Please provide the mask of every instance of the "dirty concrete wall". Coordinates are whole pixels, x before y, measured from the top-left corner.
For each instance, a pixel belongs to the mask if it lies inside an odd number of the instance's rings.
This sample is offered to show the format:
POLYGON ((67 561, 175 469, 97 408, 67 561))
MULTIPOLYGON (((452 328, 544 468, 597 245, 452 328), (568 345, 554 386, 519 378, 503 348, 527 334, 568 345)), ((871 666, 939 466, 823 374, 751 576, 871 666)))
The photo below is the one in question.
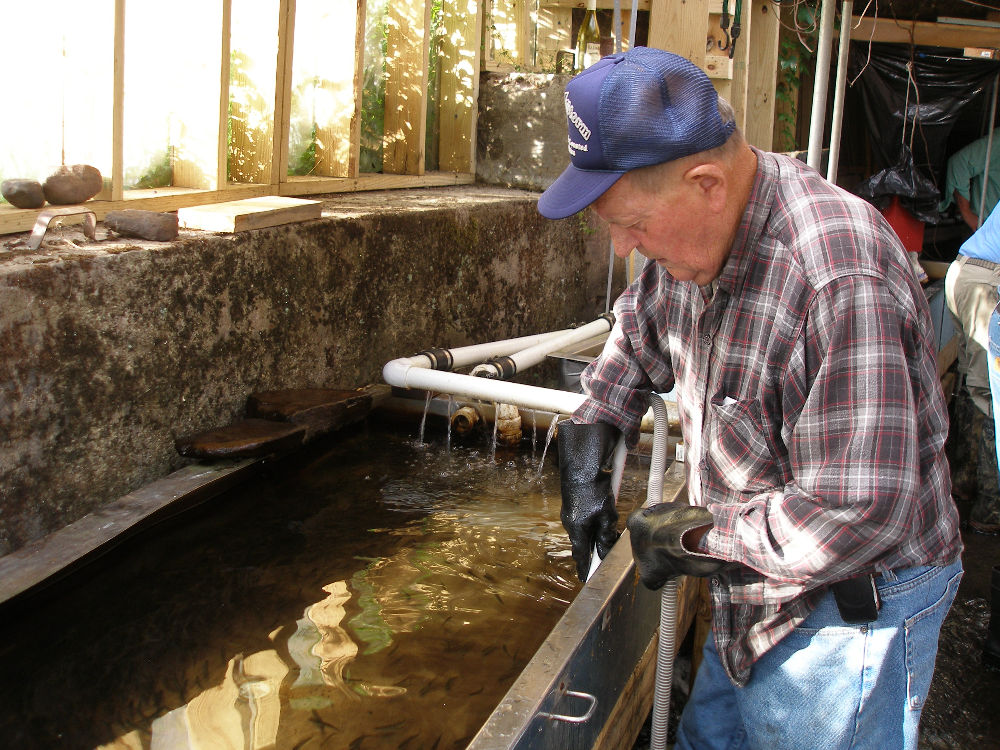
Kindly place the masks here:
POLYGON ((10 552, 183 465, 172 444, 176 436, 224 425, 241 415, 248 394, 261 390, 309 387, 353 387, 379 382, 384 362, 432 346, 454 346, 555 329, 592 318, 604 310, 608 239, 578 217, 557 222, 545 221, 536 212, 537 193, 473 187, 362 194, 326 201, 321 220, 229 235, 187 231, 173 244, 104 239, 100 224, 97 243, 83 244, 83 234, 68 226, 34 254, 25 249, 24 236, 0 237, 0 555, 10 552), (59 244, 61 232, 76 245, 59 244))
POLYGON ((547 188, 569 163, 565 110, 563 96, 565 86, 572 76, 550 74, 500 73, 486 72, 480 78, 477 138, 477 179, 486 183, 511 187, 539 190, 547 188))

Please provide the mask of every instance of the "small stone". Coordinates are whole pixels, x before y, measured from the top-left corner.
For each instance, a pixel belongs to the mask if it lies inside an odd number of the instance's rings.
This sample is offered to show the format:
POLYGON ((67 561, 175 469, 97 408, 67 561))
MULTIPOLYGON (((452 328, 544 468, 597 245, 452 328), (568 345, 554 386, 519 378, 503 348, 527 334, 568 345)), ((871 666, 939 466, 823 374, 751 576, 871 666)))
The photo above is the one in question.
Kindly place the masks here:
POLYGON ((43 187, 45 197, 52 205, 69 205, 83 203, 99 193, 103 186, 103 179, 99 170, 89 165, 79 164, 67 167, 63 165, 45 180, 43 187))
POLYGON ((108 212, 104 220, 105 225, 113 231, 122 236, 157 241, 169 241, 175 239, 178 235, 178 218, 176 214, 134 209, 126 209, 108 212))
POLYGON ((0 183, 0 194, 12 205, 18 208, 27 209, 39 208, 46 202, 42 186, 38 181, 27 179, 8 179, 0 183))

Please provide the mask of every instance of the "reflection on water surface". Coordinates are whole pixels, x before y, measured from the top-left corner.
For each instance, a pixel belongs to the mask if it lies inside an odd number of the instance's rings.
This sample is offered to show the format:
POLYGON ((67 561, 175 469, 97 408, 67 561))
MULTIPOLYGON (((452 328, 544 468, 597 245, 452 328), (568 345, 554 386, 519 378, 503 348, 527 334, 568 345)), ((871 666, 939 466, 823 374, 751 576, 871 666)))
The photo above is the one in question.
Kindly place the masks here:
MULTIPOLYGON (((471 739, 565 609, 578 588, 566 537, 560 526, 558 472, 551 459, 539 472, 541 445, 518 454, 495 455, 486 447, 419 445, 410 437, 371 427, 297 460, 293 472, 280 463, 265 477, 118 549, 47 601, 4 622, 0 650, 0 736, 8 747, 223 748, 461 748, 471 739)), ((622 499, 641 497, 641 479, 627 475, 622 499)))

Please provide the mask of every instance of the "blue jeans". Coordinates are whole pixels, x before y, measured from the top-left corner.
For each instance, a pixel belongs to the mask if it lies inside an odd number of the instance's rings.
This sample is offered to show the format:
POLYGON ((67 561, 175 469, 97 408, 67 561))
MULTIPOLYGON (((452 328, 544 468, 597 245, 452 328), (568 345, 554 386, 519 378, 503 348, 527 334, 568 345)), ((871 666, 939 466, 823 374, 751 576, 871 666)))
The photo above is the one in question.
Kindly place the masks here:
POLYGON ((823 597, 815 611, 795 630, 756 662, 749 682, 743 689, 733 685, 726 675, 711 637, 707 639, 692 693, 679 723, 676 750, 861 750, 916 750, 920 715, 931 683, 940 628, 955 596, 963 573, 960 559, 946 566, 910 568, 875 578, 883 603, 876 622, 860 625, 844 624, 831 593, 823 597))

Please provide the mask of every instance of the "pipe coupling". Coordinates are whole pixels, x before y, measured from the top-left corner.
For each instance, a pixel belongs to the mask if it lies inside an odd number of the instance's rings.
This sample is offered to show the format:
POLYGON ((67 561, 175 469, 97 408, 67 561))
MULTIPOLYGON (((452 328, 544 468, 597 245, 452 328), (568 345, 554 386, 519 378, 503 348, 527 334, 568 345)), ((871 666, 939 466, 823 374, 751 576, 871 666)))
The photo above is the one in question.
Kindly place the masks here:
POLYGON ((450 350, 439 348, 435 348, 419 352, 417 356, 425 356, 431 361, 431 369, 448 371, 452 370, 454 359, 450 350))
POLYGON ((509 356, 506 355, 490 358, 487 362, 495 367, 497 372, 497 377, 504 380, 508 380, 514 377, 517 372, 517 366, 514 360, 509 356))

